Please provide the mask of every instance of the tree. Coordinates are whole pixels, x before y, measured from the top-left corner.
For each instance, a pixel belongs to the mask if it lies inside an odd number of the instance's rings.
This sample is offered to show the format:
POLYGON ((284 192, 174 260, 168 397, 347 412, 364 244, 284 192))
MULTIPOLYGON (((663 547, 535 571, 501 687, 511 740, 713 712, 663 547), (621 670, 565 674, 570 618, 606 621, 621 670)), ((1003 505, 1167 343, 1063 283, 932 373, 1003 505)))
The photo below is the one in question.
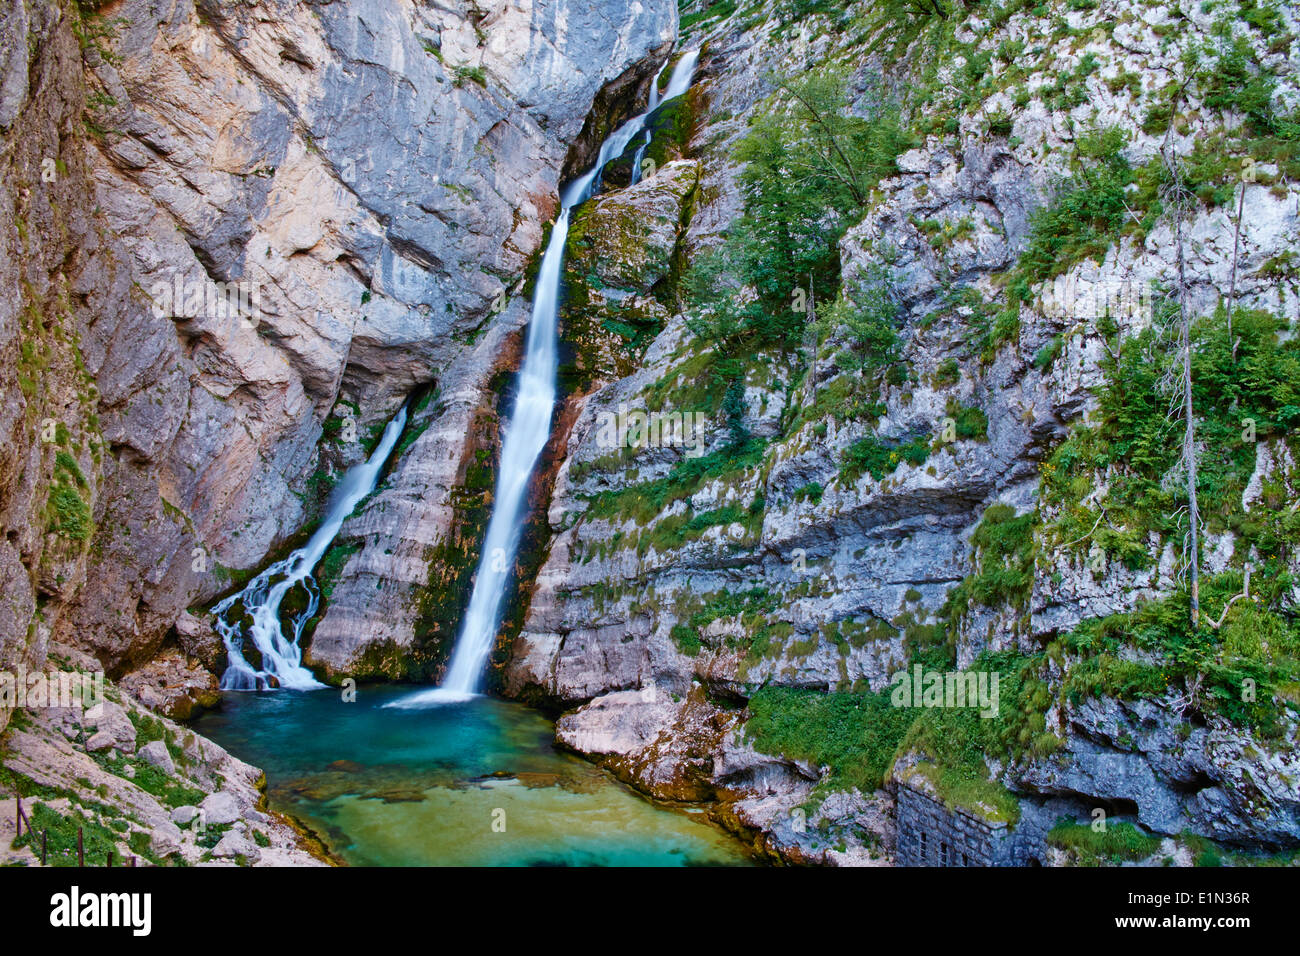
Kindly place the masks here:
MULTIPOLYGON (((1183 182, 1177 154, 1170 140, 1171 123, 1162 147, 1165 180, 1160 189, 1161 203, 1173 213, 1176 251, 1176 279, 1175 298, 1177 313, 1179 358, 1177 392, 1180 396, 1184 421, 1182 460, 1186 475, 1190 528, 1189 555, 1190 615, 1193 628, 1199 626, 1199 513, 1197 495, 1197 459, 1194 409, 1192 395, 1192 366, 1190 316, 1186 304, 1186 280, 1183 229, 1183 215, 1192 194, 1183 182)), ((1186 80, 1171 100, 1174 112, 1187 84, 1186 80)))

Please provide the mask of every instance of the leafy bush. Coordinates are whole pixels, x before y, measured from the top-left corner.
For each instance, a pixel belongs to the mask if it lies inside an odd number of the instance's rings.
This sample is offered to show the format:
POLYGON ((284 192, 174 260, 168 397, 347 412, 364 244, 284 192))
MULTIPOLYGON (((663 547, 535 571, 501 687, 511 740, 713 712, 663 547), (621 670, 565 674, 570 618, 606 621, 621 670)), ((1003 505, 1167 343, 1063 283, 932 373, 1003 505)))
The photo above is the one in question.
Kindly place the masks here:
MULTIPOLYGON (((1182 482, 1167 483, 1164 478, 1179 462, 1183 424, 1169 415, 1169 399, 1160 382, 1178 355, 1150 328, 1117 348, 1118 356, 1102 360, 1107 380, 1098 390, 1098 411, 1091 424, 1076 428, 1043 466, 1045 501, 1060 512, 1054 523, 1055 538, 1082 550, 1097 546, 1113 557, 1137 568, 1150 561, 1145 537, 1152 532, 1165 539, 1182 532, 1174 517, 1187 502, 1182 482), (1098 523, 1099 512, 1080 503, 1092 492, 1097 473, 1107 473, 1106 520, 1098 523)), ((1283 508, 1243 510, 1240 498, 1255 468, 1255 443, 1243 439, 1243 421, 1253 420, 1257 441, 1280 438, 1300 424, 1300 341, 1279 341, 1285 323, 1270 313, 1234 310, 1231 336, 1222 311, 1193 325, 1192 386, 1199 444, 1197 492, 1209 531, 1231 529, 1263 555, 1275 555, 1300 541, 1300 520, 1283 508)))
POLYGON ((1080 138, 1076 176, 1060 185, 1052 202, 1032 215, 1029 241, 1014 272, 1013 293, 1028 301, 1027 288, 1015 289, 1017 282, 1029 285, 1053 278, 1069 270, 1074 264, 1087 258, 1100 258, 1119 236, 1126 220, 1125 189, 1133 179, 1132 169, 1121 151, 1126 139, 1122 129, 1111 128, 1080 138))
MULTIPOLYGON (((1079 659, 1071 666, 1063 690, 1071 700, 1104 695, 1121 699, 1160 698, 1172 688, 1187 693, 1198 687, 1189 704, 1202 714, 1215 714, 1269 736, 1280 730, 1279 715, 1282 708, 1295 706, 1280 690, 1300 677, 1300 624, 1293 610, 1282 610, 1292 579, 1286 573, 1273 573, 1251 584, 1256 601, 1239 601, 1228 613, 1223 627, 1217 631, 1204 624, 1194 630, 1190 622, 1190 599, 1185 589, 1158 601, 1149 602, 1128 613, 1085 621, 1062 642, 1079 659), (1157 663, 1142 663, 1131 659, 1132 648, 1154 655, 1157 663), (1243 693, 1245 687, 1254 687, 1254 694, 1243 693)), ((1216 615, 1242 587, 1242 574, 1228 571, 1201 580, 1201 598, 1205 616, 1216 615)))
POLYGON ((881 178, 896 173, 895 158, 912 145, 903 129, 896 108, 882 102, 870 120, 852 113, 846 75, 842 70, 826 69, 807 73, 794 81, 772 76, 777 91, 767 109, 751 120, 752 131, 738 143, 734 158, 745 165, 738 178, 745 205, 725 244, 693 265, 684 284, 693 299, 692 331, 735 355, 742 343, 793 348, 801 341, 807 321, 806 312, 796 308, 796 288, 816 302, 833 302, 839 286, 839 238, 860 215, 868 193, 881 178), (740 302, 735 293, 740 286, 753 289, 757 298, 740 302))
POLYGON ((977 570, 949 592, 943 613, 954 632, 970 606, 976 604, 992 607, 1010 606, 1021 607, 1028 598, 1034 581, 1035 527, 1037 519, 1033 511, 1017 517, 1013 507, 1003 504, 996 504, 987 508, 971 539, 977 570))

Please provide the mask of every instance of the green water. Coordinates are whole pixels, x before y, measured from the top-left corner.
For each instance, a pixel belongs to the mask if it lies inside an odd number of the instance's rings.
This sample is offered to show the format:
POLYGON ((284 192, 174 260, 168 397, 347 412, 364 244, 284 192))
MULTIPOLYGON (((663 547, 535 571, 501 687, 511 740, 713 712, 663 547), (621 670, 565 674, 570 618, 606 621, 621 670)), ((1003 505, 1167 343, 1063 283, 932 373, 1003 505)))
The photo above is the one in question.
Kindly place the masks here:
POLYGON ((362 687, 355 702, 343 702, 339 690, 224 694, 221 709, 201 716, 194 729, 266 772, 270 806, 304 821, 323 838, 333 852, 352 865, 580 865, 635 866, 742 865, 750 862, 740 844, 696 814, 653 806, 599 768, 553 747, 553 724, 537 712, 516 703, 488 698, 423 710, 384 709, 383 704, 410 693, 408 688, 362 687))

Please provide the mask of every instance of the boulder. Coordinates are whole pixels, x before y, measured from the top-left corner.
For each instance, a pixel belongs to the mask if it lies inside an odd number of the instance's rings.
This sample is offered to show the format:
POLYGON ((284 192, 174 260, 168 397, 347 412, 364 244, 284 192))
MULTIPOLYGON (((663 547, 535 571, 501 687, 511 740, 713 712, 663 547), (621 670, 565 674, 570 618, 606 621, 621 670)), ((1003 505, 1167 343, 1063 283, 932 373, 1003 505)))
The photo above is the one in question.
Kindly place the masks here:
POLYGON ((124 753, 135 753, 136 730, 125 708, 118 704, 105 700, 86 711, 83 718, 83 724, 96 729, 87 746, 92 751, 99 751, 113 747, 124 753))
POLYGON ((154 853, 161 857, 165 857, 181 849, 183 837, 181 830, 175 823, 164 821, 154 828, 151 834, 150 845, 154 853))
POLYGON ((170 775, 175 774, 175 764, 164 742, 160 741, 153 741, 138 750, 138 756, 148 763, 170 775))
POLYGON ((217 826, 231 824, 240 819, 241 815, 240 805, 235 795, 227 791, 219 791, 209 795, 201 802, 200 807, 203 813, 204 824, 208 826, 217 826))
POLYGON ((212 856, 219 859, 226 858, 233 858, 242 856, 249 863, 257 862, 260 858, 260 852, 255 843, 240 833, 231 832, 223 835, 212 851, 212 856))
POLYGON ((214 707, 220 700, 218 679, 214 674, 197 665, 178 652, 167 652, 155 658, 137 670, 125 676, 120 683, 123 688, 150 710, 176 720, 190 720, 204 710, 214 707))

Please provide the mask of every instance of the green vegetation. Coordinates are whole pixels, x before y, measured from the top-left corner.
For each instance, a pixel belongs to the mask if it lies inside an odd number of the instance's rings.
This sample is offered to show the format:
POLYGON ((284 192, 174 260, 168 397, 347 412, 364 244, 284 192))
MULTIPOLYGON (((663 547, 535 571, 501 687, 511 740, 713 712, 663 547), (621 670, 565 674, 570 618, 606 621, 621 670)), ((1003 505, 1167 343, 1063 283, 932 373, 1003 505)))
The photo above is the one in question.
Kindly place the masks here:
MULTIPOLYGON (((1190 600, 1185 590, 1141 606, 1129 613, 1085 621, 1061 643, 1075 657, 1062 690, 1071 701, 1097 695, 1122 699, 1161 698, 1172 689, 1179 690, 1186 708, 1206 715, 1217 715, 1269 737, 1282 731, 1281 714, 1284 709, 1297 710, 1296 681, 1300 679, 1300 621, 1292 610, 1283 610, 1286 593, 1293 583, 1289 574, 1276 570, 1251 581, 1253 600, 1235 602, 1218 630, 1205 624, 1194 630, 1190 624, 1190 600), (1133 660, 1132 650, 1154 654, 1157 664, 1133 660)), ((1232 596, 1242 591, 1243 574, 1227 572, 1201 579, 1203 619, 1216 618, 1232 596)))
POLYGON ((892 281, 885 267, 873 266, 852 292, 844 288, 819 323, 824 334, 843 328, 850 346, 837 357, 837 364, 846 371, 891 372, 891 384, 898 384, 901 380, 900 356, 902 344, 898 332, 898 306, 894 298, 892 281))
POLYGON ((716 0, 711 4, 705 7, 705 0, 694 0, 694 3, 682 3, 679 29, 682 34, 687 33, 696 24, 729 16, 734 13, 737 7, 736 0, 716 0), (692 5, 697 8, 691 13, 686 12, 692 5))
POLYGON ((891 706, 888 691, 877 694, 828 693, 795 688, 762 687, 749 700, 750 717, 744 731, 759 751, 807 761, 817 766, 829 766, 831 774, 819 789, 823 793, 855 787, 866 794, 879 788, 915 712, 891 706))
POLYGON ((839 241, 846 229, 861 217, 870 191, 880 179, 896 172, 895 158, 910 146, 893 105, 880 102, 869 120, 852 113, 846 72, 830 65, 794 80, 771 77, 777 89, 767 107, 751 119, 751 132, 739 142, 734 159, 745 164, 739 178, 745 206, 722 245, 696 258, 682 282, 689 302, 688 328, 716 353, 711 373, 725 388, 733 412, 743 387, 744 358, 766 348, 790 353, 799 349, 819 303, 835 303, 828 311, 829 321, 845 324, 871 364, 882 366, 892 361, 893 333, 889 303, 869 286, 854 293, 858 303, 839 296, 839 241), (752 299, 736 295, 740 288, 755 290, 752 299))
POLYGON ((686 458, 676 464, 666 477, 591 496, 588 514, 599 518, 634 518, 642 525, 661 512, 668 504, 691 495, 709 479, 724 478, 762 462, 767 442, 757 439, 750 439, 741 444, 729 446, 711 454, 695 458, 686 458))
POLYGON ((1014 507, 1004 504, 996 504, 987 508, 971 539, 976 571, 951 590, 945 606, 951 626, 955 632, 961 618, 973 603, 990 607, 1012 606, 1023 607, 1033 586, 1035 548, 1034 531, 1037 518, 1033 511, 1017 517, 1014 507))
POLYGON ((316 569, 315 576, 320 588, 321 595, 324 601, 329 601, 343 568, 351 557, 362 549, 362 541, 353 541, 335 542, 326 552, 316 569))
POLYGON ((982 440, 987 437, 988 421, 986 413, 978 407, 961 405, 954 399, 949 399, 946 408, 946 415, 953 420, 956 436, 960 440, 982 440))
MULTIPOLYGON (((1115 346, 1102 364, 1107 379, 1097 393, 1098 409, 1090 424, 1076 428, 1042 466, 1044 501, 1057 515, 1050 528, 1056 543, 1082 552, 1094 547, 1136 569, 1149 564, 1148 536, 1153 533, 1163 540, 1182 536, 1180 513, 1187 501, 1183 483, 1164 480, 1179 461, 1182 424, 1168 415, 1169 400, 1160 383, 1178 356, 1149 328, 1135 338, 1115 346), (1107 475, 1105 497, 1086 506, 1101 474, 1107 475)), ((1256 464, 1256 442, 1283 439, 1294 446, 1294 431, 1300 423, 1300 341, 1280 339, 1286 324, 1271 313, 1235 310, 1230 339, 1226 316, 1220 312, 1193 325, 1192 383, 1199 443, 1197 491, 1207 531, 1233 530, 1239 537, 1238 555, 1254 546, 1266 561, 1275 559, 1300 542, 1300 517, 1272 496, 1248 512, 1242 508, 1242 495, 1256 464)))
POLYGON ((93 524, 89 505, 73 487, 66 485, 56 485, 51 491, 49 499, 49 509, 48 530, 74 541, 84 542, 90 538, 93 528, 93 524))
POLYGON ((765 639, 764 626, 759 623, 778 606, 779 597, 764 588, 757 587, 742 591, 722 591, 709 595, 702 605, 697 605, 695 609, 680 615, 686 623, 675 625, 669 634, 680 649, 694 657, 707 643, 703 637, 703 631, 716 621, 723 618, 738 617, 745 630, 753 635, 751 642, 765 639))
POLYGON ((483 67, 456 66, 453 70, 453 85, 460 88, 467 81, 476 83, 485 88, 487 87, 487 77, 483 67))
POLYGON ((1103 831, 1094 830, 1090 824, 1073 822, 1062 819, 1048 832, 1047 841, 1049 845, 1072 852, 1079 863, 1086 866, 1093 866, 1142 860, 1152 855, 1160 847, 1161 839, 1147 834, 1130 822, 1110 823, 1103 831))
POLYGON ((1014 823, 1020 815, 1017 800, 997 782, 990 780, 985 757, 1004 760, 1051 753, 1060 747, 1060 741, 1045 729, 1045 714, 1051 701, 1047 686, 1037 676, 1043 659, 1004 653, 981 655, 970 670, 996 672, 999 680, 998 715, 984 718, 975 708, 914 708, 893 706, 890 688, 879 692, 822 692, 797 688, 765 686, 753 693, 749 705, 751 716, 743 728, 756 749, 829 767, 831 773, 818 789, 819 794, 855 787, 866 793, 878 788, 897 759, 914 752, 921 760, 906 772, 923 774, 943 800, 991 819, 1014 823))
POLYGON ((39 857, 41 850, 41 833, 46 833, 46 865, 61 867, 78 867, 78 828, 81 830, 84 857, 87 865, 102 866, 111 855, 116 866, 124 861, 117 848, 118 834, 95 819, 82 813, 79 809, 71 808, 61 813, 54 811, 42 802, 36 802, 30 812, 31 827, 13 842, 15 847, 27 846, 39 857))
POLYGON ((710 527, 737 524, 743 525, 748 535, 756 534, 761 527, 766 501, 759 496, 746 508, 734 503, 704 512, 687 511, 662 520, 641 535, 638 541, 638 553, 644 553, 651 545, 661 551, 677 548, 689 541, 697 539, 710 527))
POLYGON ((928 436, 916 436, 905 441, 882 439, 874 434, 869 434, 851 444, 845 451, 839 474, 840 484, 851 484, 865 471, 876 480, 881 481, 904 461, 915 466, 924 463, 930 452, 930 440, 928 436))
POLYGON ((900 756, 915 750, 926 759, 915 770, 925 775, 945 802, 979 813, 988 818, 1014 823, 1019 816, 1018 802, 999 784, 989 779, 985 757, 1005 761, 1051 754, 1061 747, 1061 740, 1046 729, 1046 714, 1052 699, 1047 685, 1039 676, 1044 661, 1041 655, 1025 657, 1011 652, 984 653, 971 664, 970 671, 997 673, 999 692, 998 711, 995 717, 983 717, 976 708, 922 708, 897 749, 900 756))
POLYGON ((693 657, 698 655, 703 645, 698 633, 692 628, 679 624, 672 627, 670 635, 679 650, 693 657))

